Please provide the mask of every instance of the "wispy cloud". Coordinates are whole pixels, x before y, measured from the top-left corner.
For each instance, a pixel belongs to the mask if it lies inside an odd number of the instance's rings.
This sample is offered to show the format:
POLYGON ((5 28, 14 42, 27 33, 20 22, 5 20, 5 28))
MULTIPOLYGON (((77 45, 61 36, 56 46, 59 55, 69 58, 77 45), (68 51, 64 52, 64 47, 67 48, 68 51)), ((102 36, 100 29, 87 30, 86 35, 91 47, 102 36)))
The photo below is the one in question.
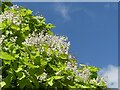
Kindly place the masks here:
POLYGON ((71 9, 67 6, 61 3, 57 3, 59 4, 56 4, 55 9, 57 12, 58 13, 66 20, 69 20, 70 18, 70 14, 69 16, 70 10, 71 9))
POLYGON ((61 15, 64 20, 64 21, 68 21, 68 20, 72 19, 72 14, 75 13, 79 14, 82 13, 86 14, 87 16, 91 18, 95 18, 95 14, 90 10, 83 7, 73 7, 73 6, 69 4, 70 5, 67 5, 63 3, 59 3, 55 4, 55 8, 54 6, 56 12, 60 15, 61 15))
MULTIPOLYGON (((102 73, 102 76, 106 79, 107 79, 108 82, 107 83, 108 87, 111 88, 118 88, 118 67, 117 66, 109 65, 107 67, 102 69, 100 72, 101 75, 102 73)), ((120 67, 119 66, 119 68, 120 68, 120 67)))

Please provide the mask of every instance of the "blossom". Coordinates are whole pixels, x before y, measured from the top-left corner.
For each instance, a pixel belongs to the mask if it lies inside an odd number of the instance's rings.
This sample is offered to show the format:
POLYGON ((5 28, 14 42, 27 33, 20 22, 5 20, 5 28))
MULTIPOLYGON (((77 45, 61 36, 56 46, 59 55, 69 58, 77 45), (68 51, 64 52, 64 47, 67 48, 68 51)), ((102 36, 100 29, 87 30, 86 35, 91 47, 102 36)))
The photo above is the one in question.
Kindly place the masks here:
POLYGON ((106 83, 106 82, 103 77, 97 76, 97 78, 94 78, 90 80, 90 83, 100 85, 102 85, 104 81, 105 85, 106 83))
POLYGON ((0 43, 1 45, 5 37, 3 34, 0 38, 0 43))
POLYGON ((79 75, 84 79, 82 80, 87 81, 90 76, 90 72, 87 68, 86 70, 82 70, 84 71, 79 75))
POLYGON ((73 76, 68 76, 67 79, 69 80, 73 79, 73 76))
POLYGON ((15 43, 17 39, 17 36, 13 37, 11 37, 10 40, 15 43))
POLYGON ((18 9, 21 8, 17 5, 14 5, 10 8, 13 9, 18 9))
MULTIPOLYGON (((13 24, 20 25, 21 23, 22 18, 19 14, 11 12, 9 9, 8 11, 6 11, 1 15, 0 16, 0 22, 1 24, 4 20, 8 20, 12 21, 13 24)), ((19 9, 19 7, 20 6, 14 5, 10 8, 15 9, 19 9)), ((18 11, 18 13, 19 13, 19 12, 18 11)))
POLYGON ((46 50, 48 51, 46 51, 49 56, 51 52, 54 53, 58 52, 59 56, 61 54, 68 54, 68 50, 70 45, 70 42, 67 42, 67 38, 62 36, 52 35, 46 33, 45 36, 42 30, 40 33, 36 34, 33 32, 33 34, 28 36, 30 37, 26 39, 24 43, 31 46, 32 45, 36 46, 39 50, 41 52, 42 52, 46 50))
POLYGON ((82 81, 87 81, 90 76, 90 71, 87 69, 81 71, 83 72, 79 72, 77 65, 77 63, 75 63, 67 62, 66 70, 70 70, 74 72, 76 76, 82 78, 84 80, 82 81))

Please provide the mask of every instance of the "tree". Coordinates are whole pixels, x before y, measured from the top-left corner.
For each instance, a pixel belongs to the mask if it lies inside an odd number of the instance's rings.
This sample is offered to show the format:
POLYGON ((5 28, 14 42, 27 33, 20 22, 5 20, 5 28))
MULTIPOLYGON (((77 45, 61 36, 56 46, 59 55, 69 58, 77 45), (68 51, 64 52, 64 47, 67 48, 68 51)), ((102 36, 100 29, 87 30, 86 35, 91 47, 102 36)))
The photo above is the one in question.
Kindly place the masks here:
POLYGON ((29 88, 33 89, 35 88, 52 89, 66 89, 70 90, 72 88, 78 88, 101 89, 105 88, 107 89, 106 83, 103 78, 99 76, 97 72, 100 70, 100 69, 93 66, 89 66, 81 64, 78 67, 77 60, 69 53, 69 49, 70 43, 67 38, 68 37, 59 36, 55 35, 51 30, 54 26, 54 25, 50 23, 46 24, 45 19, 43 16, 37 16, 33 15, 31 10, 29 9, 25 9, 24 7, 15 5, 11 6, 12 5, 8 6, 7 4, 3 3, 4 7, 0 16, 2 18, 0 24, 0 28, 2 35, 0 39, 1 51, 0 59, 2 59, 2 67, 1 65, 2 73, 2 81, 0 84, 3 89, 6 88, 22 88, 26 89, 29 88))

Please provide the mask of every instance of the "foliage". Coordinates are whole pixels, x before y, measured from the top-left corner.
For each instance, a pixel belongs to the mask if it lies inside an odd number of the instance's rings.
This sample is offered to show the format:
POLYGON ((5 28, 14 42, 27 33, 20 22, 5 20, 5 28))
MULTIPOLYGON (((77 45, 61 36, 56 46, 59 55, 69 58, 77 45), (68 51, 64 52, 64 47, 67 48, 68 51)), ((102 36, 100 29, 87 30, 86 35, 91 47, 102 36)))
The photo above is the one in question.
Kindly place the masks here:
POLYGON ((68 42, 67 38, 62 36, 58 36, 52 33, 51 29, 55 26, 54 25, 50 23, 46 24, 44 16, 33 16, 32 11, 21 6, 14 5, 11 7, 4 4, 4 8, 3 11, 0 16, 1 17, 0 28, 2 35, 0 39, 1 50, 0 59, 2 59, 2 67, 1 65, 2 73, 2 81, 0 84, 2 88, 23 88, 25 89, 30 88, 57 89, 62 88, 66 90, 68 89, 68 90, 72 88, 95 88, 100 89, 107 88, 106 83, 102 77, 98 76, 97 71, 98 73, 99 69, 93 66, 89 66, 81 64, 80 65, 79 67, 77 64, 77 60, 70 54, 68 50, 69 50, 70 42, 68 42))

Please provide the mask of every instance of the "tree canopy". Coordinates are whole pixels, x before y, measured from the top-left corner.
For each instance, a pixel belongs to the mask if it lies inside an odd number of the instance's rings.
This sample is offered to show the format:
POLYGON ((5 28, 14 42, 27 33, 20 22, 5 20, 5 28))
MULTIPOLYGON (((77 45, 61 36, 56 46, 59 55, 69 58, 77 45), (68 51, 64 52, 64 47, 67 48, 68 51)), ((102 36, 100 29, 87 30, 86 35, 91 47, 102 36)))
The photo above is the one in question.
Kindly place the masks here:
POLYGON ((2 61, 2 65, 0 68, 2 71, 2 81, 0 82, 1 88, 22 88, 26 89, 31 88, 31 89, 38 88, 42 88, 47 90, 50 89, 59 89, 63 89, 67 90, 83 88, 86 89, 86 88, 93 89, 102 90, 103 88, 107 89, 107 86, 105 80, 100 76, 99 76, 97 72, 101 69, 93 66, 84 65, 82 64, 78 65, 77 61, 74 56, 69 53, 70 42, 69 42, 67 37, 55 35, 51 30, 54 26, 53 24, 45 22, 45 18, 42 16, 37 16, 32 14, 32 11, 21 6, 13 5, 9 3, 2 3, 2 11, 0 15, 0 31, 2 34, 0 38, 0 42, 1 50, 0 58, 2 61))

